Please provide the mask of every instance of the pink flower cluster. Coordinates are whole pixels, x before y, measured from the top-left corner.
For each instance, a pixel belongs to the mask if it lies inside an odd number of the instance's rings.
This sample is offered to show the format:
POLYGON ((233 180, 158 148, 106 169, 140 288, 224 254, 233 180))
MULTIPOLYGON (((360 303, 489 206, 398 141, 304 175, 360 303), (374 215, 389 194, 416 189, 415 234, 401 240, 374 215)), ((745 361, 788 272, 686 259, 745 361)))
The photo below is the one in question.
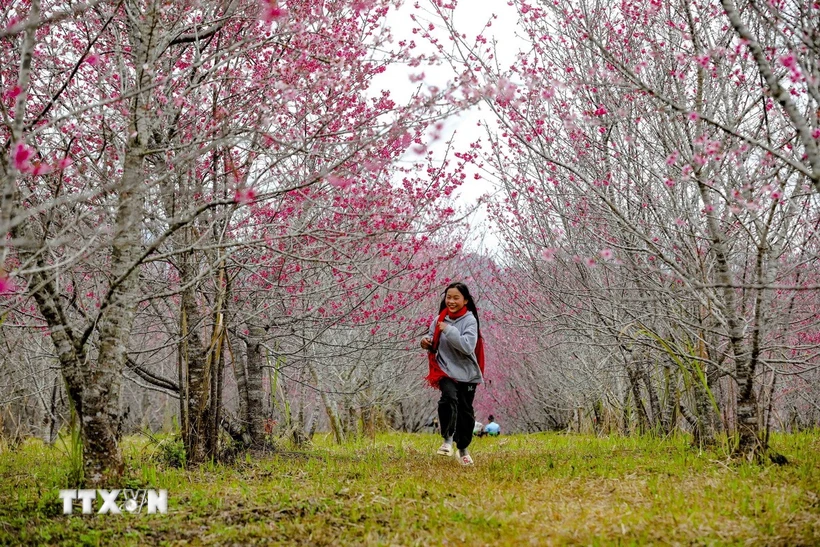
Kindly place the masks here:
POLYGON ((56 170, 60 171, 72 164, 71 158, 66 157, 53 166, 34 159, 35 155, 35 151, 29 146, 23 142, 19 142, 12 147, 11 154, 12 163, 15 169, 21 173, 28 174, 35 176, 44 175, 48 174, 56 170))
POLYGON ((234 197, 235 202, 241 205, 251 205, 255 200, 257 196, 255 190, 252 188, 241 188, 236 190, 234 197))
POLYGON ((278 0, 260 0, 260 18, 262 21, 269 22, 280 21, 288 17, 287 10, 278 6, 278 0))
POLYGON ((0 295, 10 294, 15 290, 15 286, 13 282, 4 272, 0 271, 0 295))

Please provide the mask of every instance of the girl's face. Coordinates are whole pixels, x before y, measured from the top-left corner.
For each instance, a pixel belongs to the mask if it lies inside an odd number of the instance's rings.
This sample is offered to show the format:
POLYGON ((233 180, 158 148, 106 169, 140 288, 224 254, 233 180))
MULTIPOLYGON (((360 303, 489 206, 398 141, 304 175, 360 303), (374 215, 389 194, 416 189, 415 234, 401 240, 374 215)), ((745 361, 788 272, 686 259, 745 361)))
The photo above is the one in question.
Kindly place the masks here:
POLYGON ((467 301, 462 294, 457 288, 451 288, 447 290, 445 298, 445 304, 450 313, 455 313, 461 310, 467 303, 467 301))

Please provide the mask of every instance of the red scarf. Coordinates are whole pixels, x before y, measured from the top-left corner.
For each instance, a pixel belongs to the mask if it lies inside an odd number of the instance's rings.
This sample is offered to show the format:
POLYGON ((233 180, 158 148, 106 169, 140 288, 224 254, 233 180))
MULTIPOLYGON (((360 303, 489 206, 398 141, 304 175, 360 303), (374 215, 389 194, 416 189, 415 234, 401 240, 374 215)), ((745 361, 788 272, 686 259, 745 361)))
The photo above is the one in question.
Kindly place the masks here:
MULTIPOLYGON (((434 333, 432 343, 432 349, 428 351, 428 357, 429 373, 425 378, 431 387, 438 388, 440 379, 447 377, 438 364, 436 358, 441 331, 439 323, 443 322, 446 316, 451 319, 455 319, 461 317, 467 313, 467 307, 465 306, 460 310, 452 315, 445 307, 439 315, 435 325, 434 333)), ((483 339, 479 330, 478 337, 475 349, 475 353, 482 376, 484 375, 484 356, 483 339)))

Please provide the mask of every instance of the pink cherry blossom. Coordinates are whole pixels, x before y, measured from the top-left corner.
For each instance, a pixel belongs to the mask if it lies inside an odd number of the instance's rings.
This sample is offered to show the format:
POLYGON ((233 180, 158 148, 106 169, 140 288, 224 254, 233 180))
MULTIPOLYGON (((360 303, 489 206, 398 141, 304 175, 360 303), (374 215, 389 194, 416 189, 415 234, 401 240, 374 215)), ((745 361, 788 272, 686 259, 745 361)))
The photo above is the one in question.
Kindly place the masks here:
POLYGON ((7 90, 3 93, 3 100, 15 100, 22 92, 22 88, 18 85, 16 85, 11 88, 7 90))
POLYGON ((797 63, 796 58, 793 53, 789 53, 789 54, 780 58, 780 62, 784 67, 792 69, 796 66, 797 63))
POLYGON ((326 179, 329 184, 336 188, 340 190, 344 190, 348 188, 353 184, 353 180, 335 175, 331 174, 326 179))
POLYGON ((32 169, 30 161, 33 155, 33 150, 23 142, 18 142, 13 149, 13 163, 15 168, 19 171, 25 173, 32 169))
POLYGON ((236 190, 234 197, 235 202, 241 205, 248 205, 253 204, 257 196, 255 190, 252 188, 242 188, 236 190))
POLYGON ((0 295, 9 294, 13 292, 16 288, 14 282, 4 273, 0 273, 0 295))
POLYGON ((552 248, 546 248, 541 251, 541 256, 546 262, 550 262, 554 261, 555 256, 556 252, 556 249, 552 248))
POLYGON ((368 10, 374 4, 373 0, 356 0, 350 5, 355 11, 359 12, 368 10))
POLYGON ((260 18, 262 21, 269 22, 279 21, 287 18, 288 14, 286 9, 279 7, 277 0, 261 0, 260 18))
POLYGON ((30 170, 30 174, 34 176, 38 176, 48 174, 54 171, 53 167, 41 162, 34 162, 30 170))
POLYGON ((21 22, 23 18, 20 16, 12 16, 8 21, 5 27, 6 31, 14 28, 15 26, 21 22))
POLYGON ((517 89, 516 85, 514 84, 506 78, 503 77, 499 79, 495 89, 495 98, 500 104, 505 105, 515 98, 516 89, 517 89))

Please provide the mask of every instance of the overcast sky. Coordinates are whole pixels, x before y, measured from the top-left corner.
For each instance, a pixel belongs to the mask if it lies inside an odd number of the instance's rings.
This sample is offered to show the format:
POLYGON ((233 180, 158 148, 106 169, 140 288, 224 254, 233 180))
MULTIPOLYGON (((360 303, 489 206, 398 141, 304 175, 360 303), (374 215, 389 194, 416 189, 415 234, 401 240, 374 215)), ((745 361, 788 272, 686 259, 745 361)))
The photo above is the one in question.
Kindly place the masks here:
MULTIPOLYGON (((505 0, 462 0, 457 6, 454 13, 455 26, 470 41, 479 34, 493 14, 498 16, 484 34, 488 40, 495 38, 498 44, 497 53, 500 66, 505 67, 512 63, 521 43, 515 36, 517 13, 505 0)), ((424 84, 442 87, 453 77, 449 66, 436 67, 394 67, 375 82, 375 89, 388 89, 397 100, 406 99, 419 83, 410 82, 410 76, 424 72, 424 84)), ((400 10, 391 12, 387 20, 396 40, 414 40, 418 46, 417 52, 432 50, 419 35, 411 34, 415 25, 409 15, 415 13, 419 17, 425 17, 436 25, 444 43, 449 43, 446 32, 429 14, 429 0, 418 0, 421 9, 414 8, 415 0, 409 0, 400 10)), ((454 145, 456 150, 464 150, 476 136, 478 129, 476 125, 488 110, 479 106, 446 121, 442 139, 431 146, 435 156, 441 159, 444 149, 444 143, 455 133, 454 145)), ((479 196, 494 191, 489 181, 473 179, 471 172, 458 194, 458 203, 467 206, 474 205, 479 196)), ((479 211, 475 219, 471 219, 471 225, 477 225, 485 219, 484 211, 479 211)), ((484 243, 491 248, 497 246, 497 240, 491 237, 484 243)), ((407 161, 416 160, 410 155, 409 151, 407 161)))

